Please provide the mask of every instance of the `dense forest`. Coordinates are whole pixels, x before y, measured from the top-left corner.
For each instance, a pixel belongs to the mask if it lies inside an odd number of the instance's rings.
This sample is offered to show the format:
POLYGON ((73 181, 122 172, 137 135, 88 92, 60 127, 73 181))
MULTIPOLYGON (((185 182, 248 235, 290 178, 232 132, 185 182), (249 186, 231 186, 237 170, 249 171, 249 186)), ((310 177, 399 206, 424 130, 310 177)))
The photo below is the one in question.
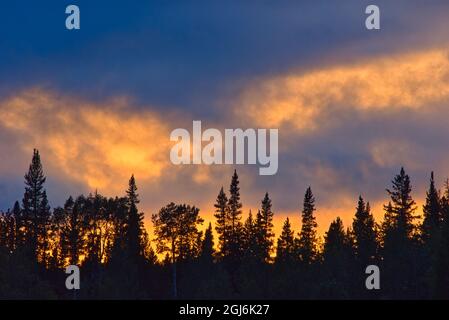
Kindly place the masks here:
POLYGON ((67 198, 63 207, 50 208, 45 188, 46 180, 38 151, 35 149, 29 169, 25 176, 25 189, 22 201, 17 201, 9 210, 0 213, 0 299, 270 299, 449 299, 449 184, 440 192, 431 175, 422 217, 416 216, 417 206, 411 196, 411 180, 402 167, 386 191, 390 200, 384 207, 384 217, 381 223, 376 222, 370 210, 370 204, 360 196, 355 208, 355 214, 350 228, 345 229, 340 218, 333 220, 322 240, 317 233, 315 198, 310 187, 306 191, 297 219, 301 219, 301 230, 294 232, 287 217, 277 240, 273 232, 273 216, 272 203, 268 193, 264 196, 258 213, 243 216, 237 171, 233 174, 229 190, 219 190, 215 205, 215 223, 208 225, 204 232, 200 231, 203 220, 199 214, 199 209, 193 205, 169 203, 151 216, 155 234, 150 237, 143 224, 144 213, 138 210, 139 198, 135 178, 131 176, 127 190, 121 197, 107 198, 98 193, 67 198), (70 291, 65 288, 65 268, 69 265, 79 265, 81 272, 81 290, 70 291), (365 268, 372 264, 379 266, 381 277, 381 290, 367 290, 365 286, 365 268))

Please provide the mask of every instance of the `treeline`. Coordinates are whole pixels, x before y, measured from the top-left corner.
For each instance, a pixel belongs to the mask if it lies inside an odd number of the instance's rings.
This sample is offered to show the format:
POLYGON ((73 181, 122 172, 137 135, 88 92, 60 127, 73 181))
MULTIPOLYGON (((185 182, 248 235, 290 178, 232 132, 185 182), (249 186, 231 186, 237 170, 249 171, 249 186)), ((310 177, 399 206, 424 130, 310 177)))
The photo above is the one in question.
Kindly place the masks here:
POLYGON ((228 192, 221 188, 215 203, 215 225, 209 224, 205 232, 199 230, 204 221, 194 205, 170 203, 151 216, 154 232, 152 240, 143 225, 144 214, 138 210, 139 198, 135 179, 132 175, 123 197, 107 198, 97 193, 68 199, 62 207, 50 209, 44 185, 46 180, 40 159, 39 152, 35 149, 29 169, 25 176, 25 191, 21 203, 16 202, 11 209, 0 213, 0 299, 46 298, 51 299, 186 299, 238 299, 242 298, 265 299, 449 299, 449 183, 442 192, 436 188, 432 172, 422 218, 416 215, 417 206, 411 195, 411 181, 403 168, 394 178, 390 188, 386 190, 390 200, 384 207, 384 217, 381 223, 376 223, 368 202, 359 197, 351 227, 345 229, 340 218, 334 219, 322 240, 317 234, 315 198, 310 187, 305 192, 301 213, 301 229, 296 234, 287 218, 277 240, 273 231, 273 212, 271 200, 267 192, 257 213, 243 216, 238 174, 234 172, 228 192), (65 288, 65 267, 73 264, 81 267, 81 290, 70 291, 65 288), (367 265, 376 265, 380 268, 381 290, 368 290, 365 285, 367 265))

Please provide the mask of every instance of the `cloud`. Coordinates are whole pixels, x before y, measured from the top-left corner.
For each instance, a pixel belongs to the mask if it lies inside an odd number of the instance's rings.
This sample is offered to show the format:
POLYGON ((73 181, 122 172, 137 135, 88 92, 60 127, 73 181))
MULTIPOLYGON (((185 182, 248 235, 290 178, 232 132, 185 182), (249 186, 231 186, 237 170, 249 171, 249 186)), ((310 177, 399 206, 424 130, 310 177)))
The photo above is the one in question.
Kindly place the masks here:
POLYGON ((299 132, 306 133, 338 124, 334 116, 354 112, 388 112, 394 110, 407 110, 412 111, 449 98, 449 57, 447 49, 436 49, 413 53, 403 53, 391 56, 379 57, 344 65, 338 65, 303 73, 291 73, 257 81, 255 84, 251 84, 244 90, 236 103, 235 114, 258 126, 265 126, 278 128, 287 125, 291 126, 299 132))
POLYGON ((84 184, 91 190, 97 189, 112 192, 122 191, 128 178, 132 173, 144 180, 157 181, 168 164, 166 155, 169 146, 167 125, 158 114, 148 111, 133 113, 127 100, 123 98, 112 99, 99 105, 39 89, 30 89, 18 93, 0 102, 0 126, 14 136, 19 149, 28 156, 33 148, 38 148, 48 161, 48 170, 52 175, 84 184))

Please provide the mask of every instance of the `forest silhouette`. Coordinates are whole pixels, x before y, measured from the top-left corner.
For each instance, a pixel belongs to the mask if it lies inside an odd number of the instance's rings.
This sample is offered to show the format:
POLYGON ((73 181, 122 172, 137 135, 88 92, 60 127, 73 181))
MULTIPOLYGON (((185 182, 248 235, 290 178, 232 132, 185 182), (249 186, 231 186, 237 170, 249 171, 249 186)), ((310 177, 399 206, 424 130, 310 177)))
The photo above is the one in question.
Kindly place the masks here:
POLYGON ((449 299, 449 183, 445 184, 442 191, 438 189, 431 174, 422 217, 416 215, 417 206, 411 195, 412 188, 410 178, 402 167, 386 190, 390 200, 384 207, 384 218, 378 224, 372 215, 369 202, 360 196, 355 207, 355 214, 350 228, 345 229, 341 219, 337 217, 330 225, 322 242, 317 233, 315 198, 310 187, 305 192, 301 211, 298 215, 302 228, 295 233, 287 217, 277 240, 274 236, 272 203, 268 193, 264 195, 260 208, 255 214, 243 215, 238 176, 235 170, 229 188, 219 190, 215 204, 214 224, 210 223, 204 232, 199 230, 204 221, 195 205, 170 203, 150 216, 155 231, 151 239, 144 226, 144 213, 138 210, 139 198, 135 177, 131 176, 127 190, 122 197, 108 198, 96 193, 67 199, 63 207, 50 208, 45 188, 46 179, 38 150, 34 150, 32 160, 25 178, 25 191, 21 202, 16 201, 12 208, 0 213, 0 299, 449 299), (76 291, 66 290, 64 269, 69 265, 79 265, 81 272, 81 289, 76 291), (368 265, 377 265, 380 269, 381 289, 369 291, 364 284, 367 277, 365 270, 368 265))

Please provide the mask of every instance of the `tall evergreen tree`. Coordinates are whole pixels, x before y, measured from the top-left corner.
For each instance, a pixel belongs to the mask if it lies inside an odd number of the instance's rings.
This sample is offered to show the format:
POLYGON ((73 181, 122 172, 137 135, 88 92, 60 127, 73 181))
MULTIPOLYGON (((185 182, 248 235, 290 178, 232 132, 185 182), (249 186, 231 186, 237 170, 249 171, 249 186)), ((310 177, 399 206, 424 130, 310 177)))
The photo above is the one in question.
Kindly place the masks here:
POLYGON ((218 235, 218 244, 220 256, 224 257, 229 255, 229 244, 230 230, 229 215, 228 200, 226 195, 222 187, 217 197, 216 202, 214 205, 215 209, 215 213, 214 215, 216 219, 215 225, 215 229, 218 235))
POLYGON ((442 220, 441 209, 441 202, 438 190, 436 189, 434 179, 434 174, 432 171, 431 174, 429 189, 426 193, 426 201, 423 207, 423 211, 424 217, 421 227, 421 234, 423 242, 426 243, 430 240, 432 236, 437 235, 442 220))
POLYGON ((414 213, 416 209, 415 202, 411 196, 411 186, 410 179, 402 167, 400 173, 393 178, 392 185, 392 189, 387 189, 387 193, 390 195, 391 201, 385 208, 386 212, 383 227, 383 256, 385 287, 390 292, 393 297, 401 297, 416 298, 419 289, 412 286, 418 276, 417 268, 410 268, 411 265, 415 266, 418 260, 416 252, 416 239, 414 230, 415 226, 413 222, 416 217, 414 213))
POLYGON ((352 247, 352 233, 349 229, 345 232, 342 221, 338 216, 331 224, 325 235, 325 240, 323 252, 324 262, 323 267, 325 274, 325 280, 322 284, 322 296, 326 298, 345 298, 350 297, 351 293, 353 279, 355 275, 352 271, 352 258, 353 254, 352 247))
POLYGON ((35 255, 37 259, 42 260, 45 250, 46 245, 45 242, 47 238, 46 235, 48 224, 50 217, 50 211, 44 186, 46 179, 44 175, 39 153, 40 152, 34 148, 32 161, 28 171, 25 176, 25 193, 22 201, 24 221, 25 239, 27 249, 35 255))
POLYGON ((366 205, 364 200, 360 195, 359 197, 358 204, 356 210, 355 216, 353 222, 353 231, 355 239, 355 249, 357 258, 361 263, 366 264, 375 257, 377 250, 377 238, 376 227, 375 223, 374 218, 370 211, 370 206, 368 202, 366 205))
POLYGON ((137 208, 137 205, 140 201, 138 197, 136 184, 135 179, 133 174, 129 181, 129 186, 126 192, 127 196, 127 202, 128 212, 126 234, 127 244, 127 248, 129 257, 135 261, 139 261, 144 256, 145 248, 143 241, 143 237, 145 230, 143 221, 144 217, 143 213, 140 213, 137 208))
POLYGON ((294 232, 291 228, 291 226, 288 216, 283 225, 282 231, 277 241, 276 256, 276 263, 289 263, 295 261, 295 245, 294 232))
POLYGON ((301 231, 299 235, 298 248, 299 252, 299 256, 302 262, 307 265, 312 263, 316 260, 317 254, 317 224, 315 220, 314 213, 315 209, 315 199, 313 195, 312 191, 310 187, 308 187, 305 193, 302 214, 302 222, 301 231))
POLYGON ((268 262, 270 259, 270 255, 273 249, 273 241, 274 235, 273 230, 273 217, 272 204, 270 199, 268 193, 266 193, 262 202, 262 208, 258 213, 256 219, 256 237, 257 241, 259 258, 261 261, 268 262))
POLYGON ((230 191, 230 195, 228 203, 229 213, 229 253, 233 260, 238 259, 241 255, 243 251, 243 226, 241 220, 242 209, 242 204, 240 198, 240 192, 239 181, 238 176, 236 170, 235 170, 231 180, 230 191))
POLYGON ((414 213, 416 209, 416 204, 411 195, 411 185, 409 176, 405 172, 404 168, 401 168, 400 173, 395 176, 392 182, 392 189, 387 189, 387 193, 391 198, 393 218, 394 220, 395 231, 397 235, 397 240, 406 243, 412 238, 414 230, 414 226, 413 222, 415 218, 414 213))
POLYGON ((336 220, 332 221, 327 232, 325 236, 324 251, 324 261, 328 261, 333 260, 339 258, 346 248, 347 241, 346 240, 346 234, 344 229, 342 220, 337 216, 336 220))
POLYGON ((245 221, 243 228, 244 247, 245 255, 248 258, 252 259, 256 259, 257 257, 258 246, 256 228, 256 223, 253 218, 252 211, 250 210, 247 218, 245 221))
POLYGON ((203 263, 209 264, 209 265, 213 263, 214 256, 215 252, 214 247, 214 242, 213 238, 212 225, 210 222, 209 225, 205 232, 204 237, 202 241, 201 248, 200 258, 203 263))

